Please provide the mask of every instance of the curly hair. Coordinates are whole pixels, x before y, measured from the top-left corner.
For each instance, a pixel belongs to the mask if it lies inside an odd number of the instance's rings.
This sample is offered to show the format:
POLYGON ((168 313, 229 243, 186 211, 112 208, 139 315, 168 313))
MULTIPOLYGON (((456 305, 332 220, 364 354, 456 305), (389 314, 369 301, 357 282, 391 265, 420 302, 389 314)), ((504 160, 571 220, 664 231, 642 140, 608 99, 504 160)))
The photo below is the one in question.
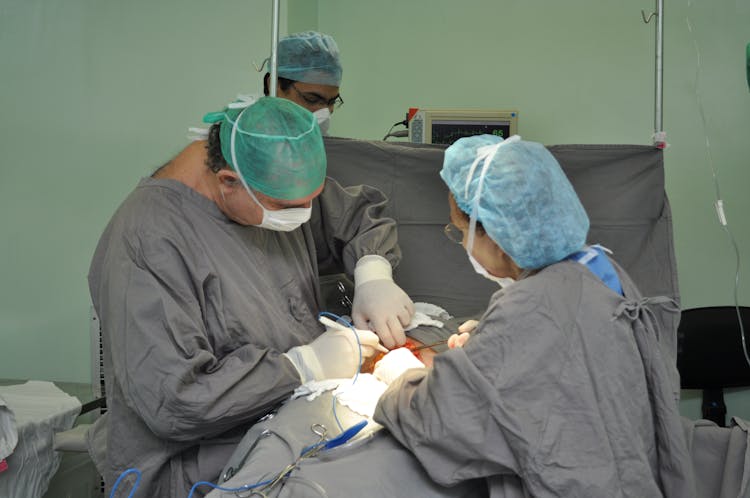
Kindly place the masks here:
POLYGON ((222 169, 229 169, 229 166, 224 158, 221 150, 220 133, 220 123, 213 123, 209 129, 208 138, 206 148, 207 152, 206 165, 214 174, 222 169))

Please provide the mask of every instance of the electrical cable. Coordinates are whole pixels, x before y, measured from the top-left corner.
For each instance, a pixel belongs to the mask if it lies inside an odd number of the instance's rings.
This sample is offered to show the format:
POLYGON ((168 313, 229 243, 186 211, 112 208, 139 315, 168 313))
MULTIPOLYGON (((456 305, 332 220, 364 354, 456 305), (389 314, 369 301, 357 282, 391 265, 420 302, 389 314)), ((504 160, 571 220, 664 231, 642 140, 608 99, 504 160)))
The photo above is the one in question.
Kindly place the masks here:
MULTIPOLYGON (((707 160, 709 164, 711 171, 715 189, 715 202, 714 206, 717 214, 718 220, 722 228, 728 236, 735 253, 735 273, 733 295, 735 308, 739 325, 742 348, 746 362, 750 367, 750 357, 748 353, 746 337, 742 316, 740 310, 738 292, 741 261, 739 250, 735 239, 729 227, 723 205, 716 168, 713 162, 706 118, 700 91, 701 56, 700 51, 695 34, 689 17, 686 17, 687 28, 691 35, 696 54, 695 92, 698 109, 705 137, 707 160)), ((691 0, 688 0, 688 8, 691 8, 691 0)))
MULTIPOLYGON (((269 480, 252 485, 246 485, 235 488, 225 488, 207 481, 198 481, 192 486, 188 496, 188 498, 192 498, 193 494, 198 486, 206 485, 219 490, 231 492, 236 492, 250 490, 270 483, 273 481, 269 480)), ((126 476, 130 474, 136 474, 136 479, 130 493, 127 498, 132 498, 136 491, 142 476, 141 471, 135 468, 129 468, 121 473, 117 480, 116 480, 110 493, 109 498, 114 498, 118 487, 126 476)))
POLYGON ((114 498, 117 489, 121 482, 127 475, 132 474, 136 474, 136 479, 134 483, 131 491, 127 498, 132 498, 138 486, 142 476, 141 471, 135 468, 129 468, 122 472, 115 482, 108 498, 114 498))
POLYGON ((386 141, 390 137, 404 137, 408 136, 408 129, 393 133, 392 132, 393 128, 399 125, 402 125, 408 128, 408 119, 403 119, 405 120, 394 123, 390 128, 386 135, 384 136, 383 141, 386 141))
POLYGON ((188 496, 188 498, 193 498, 193 493, 197 490, 198 486, 209 486, 213 488, 218 490, 237 493, 243 491, 252 490, 255 488, 269 484, 273 481, 269 480, 267 481, 263 481, 253 485, 245 485, 240 487, 234 488, 226 488, 215 484, 208 481, 198 481, 192 486, 188 496))

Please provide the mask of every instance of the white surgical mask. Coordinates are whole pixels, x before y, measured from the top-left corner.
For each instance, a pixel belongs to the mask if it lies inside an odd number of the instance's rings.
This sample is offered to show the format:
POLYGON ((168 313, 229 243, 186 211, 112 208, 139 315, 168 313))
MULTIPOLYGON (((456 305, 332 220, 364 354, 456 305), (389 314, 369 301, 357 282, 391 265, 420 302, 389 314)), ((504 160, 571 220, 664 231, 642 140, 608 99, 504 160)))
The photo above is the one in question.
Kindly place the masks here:
POLYGON ((313 113, 315 116, 321 130, 322 135, 327 136, 330 124, 331 114, 329 108, 325 107, 317 110, 313 113))
POLYGON ((250 189, 247 189, 251 196, 263 211, 263 215, 262 222, 256 226, 276 231, 287 232, 294 230, 310 219, 312 208, 286 208, 279 210, 269 210, 264 207, 250 189))
POLYGON ((510 277, 499 277, 492 275, 475 259, 471 253, 467 251, 468 257, 476 273, 477 273, 487 279, 497 283, 501 288, 505 288, 516 282, 516 280, 510 277))
POLYGON ((484 160, 476 193, 475 193, 472 211, 470 217, 469 229, 467 245, 467 254, 472 265, 476 273, 488 279, 497 283, 502 288, 506 288, 515 282, 516 280, 510 277, 498 277, 490 274, 472 255, 476 230, 476 213, 478 212, 479 204, 484 178, 489 165, 500 147, 507 144, 520 140, 519 136, 515 135, 497 144, 479 148, 477 157, 471 167, 465 185, 465 192, 468 193, 469 186, 475 170, 480 161, 484 160))

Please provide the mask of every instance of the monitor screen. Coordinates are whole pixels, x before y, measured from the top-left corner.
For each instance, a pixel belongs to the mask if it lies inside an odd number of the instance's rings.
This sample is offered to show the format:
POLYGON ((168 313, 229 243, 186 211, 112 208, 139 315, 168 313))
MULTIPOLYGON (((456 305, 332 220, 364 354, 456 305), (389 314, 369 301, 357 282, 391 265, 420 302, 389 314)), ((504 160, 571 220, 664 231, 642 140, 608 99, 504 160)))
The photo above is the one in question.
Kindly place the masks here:
POLYGON ((487 134, 499 136, 504 139, 511 135, 511 125, 510 121, 489 120, 484 121, 470 120, 444 120, 436 119, 432 121, 431 132, 432 136, 431 143, 436 144, 443 144, 450 145, 460 138, 476 135, 487 134))

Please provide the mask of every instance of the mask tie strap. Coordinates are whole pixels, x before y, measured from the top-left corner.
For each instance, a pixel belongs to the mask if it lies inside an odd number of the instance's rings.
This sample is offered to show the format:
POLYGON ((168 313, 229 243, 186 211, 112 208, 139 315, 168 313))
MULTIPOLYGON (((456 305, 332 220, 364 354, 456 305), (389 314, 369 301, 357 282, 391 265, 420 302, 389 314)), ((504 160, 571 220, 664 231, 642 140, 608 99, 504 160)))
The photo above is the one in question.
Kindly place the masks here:
POLYGON ((465 196, 468 197, 468 192, 471 181, 479 161, 484 160, 480 174, 479 181, 474 197, 473 204, 470 215, 469 231, 467 245, 467 252, 471 254, 474 242, 479 204, 484 179, 489 166, 500 148, 505 145, 519 141, 521 137, 517 135, 513 135, 507 139, 496 144, 480 147, 477 151, 477 156, 468 174, 465 186, 465 196))
MULTIPOLYGON (((249 108, 247 107, 240 113, 234 121, 230 138, 230 147, 232 162, 232 166, 239 177, 243 185, 257 203, 263 208, 253 194, 243 175, 239 169, 236 154, 236 136, 239 124, 242 114, 249 108)), ((265 209, 264 214, 265 216, 265 209)))

